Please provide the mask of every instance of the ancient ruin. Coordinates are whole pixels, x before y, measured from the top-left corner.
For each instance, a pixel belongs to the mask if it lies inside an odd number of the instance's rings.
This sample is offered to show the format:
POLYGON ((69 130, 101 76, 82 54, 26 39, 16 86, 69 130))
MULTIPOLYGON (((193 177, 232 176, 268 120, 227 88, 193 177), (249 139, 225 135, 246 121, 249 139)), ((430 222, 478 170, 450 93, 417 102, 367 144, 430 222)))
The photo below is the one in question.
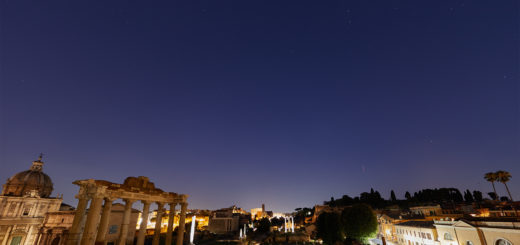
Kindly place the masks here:
MULTIPOLYGON (((188 195, 166 192, 155 187, 154 183, 149 181, 148 177, 141 176, 137 177, 129 177, 125 179, 124 184, 118 184, 107 181, 90 179, 84 180, 80 180, 72 182, 80 187, 79 193, 76 197, 78 200, 77 208, 67 241, 67 245, 81 245, 106 244, 106 236, 108 228, 108 221, 113 201, 120 199, 124 200, 125 208, 119 238, 117 245, 124 245, 134 242, 127 240, 130 217, 133 202, 139 201, 143 203, 142 220, 139 229, 137 240, 137 245, 143 245, 145 238, 150 205, 154 202, 158 205, 157 220, 161 220, 165 210, 164 205, 169 204, 169 214, 167 231, 165 244, 170 245, 172 240, 173 224, 176 206, 180 203, 181 209, 176 245, 183 245, 184 229, 188 195), (90 206, 87 213, 87 206, 90 200, 90 206), (84 222, 84 230, 81 229, 84 222)), ((161 222, 156 222, 155 230, 153 240, 153 245, 159 245, 160 225, 161 222)))

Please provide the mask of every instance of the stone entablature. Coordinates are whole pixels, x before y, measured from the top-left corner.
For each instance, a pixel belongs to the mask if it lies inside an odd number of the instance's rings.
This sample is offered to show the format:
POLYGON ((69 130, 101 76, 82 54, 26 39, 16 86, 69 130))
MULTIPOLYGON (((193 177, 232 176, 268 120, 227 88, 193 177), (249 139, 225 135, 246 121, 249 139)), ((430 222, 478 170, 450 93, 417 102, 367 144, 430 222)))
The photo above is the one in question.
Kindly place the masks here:
POLYGON ((183 203, 187 202, 188 195, 174 193, 172 192, 166 192, 158 188, 155 188, 154 183, 149 181, 148 177, 139 176, 141 177, 129 177, 126 179, 124 184, 118 184, 103 180, 97 180, 91 179, 74 181, 73 184, 80 186, 80 191, 79 195, 86 195, 92 198, 98 196, 105 198, 121 199, 140 200, 153 202, 170 203, 183 203))
MULTIPOLYGON (((142 202, 143 206, 142 219, 137 240, 137 245, 143 245, 146 232, 146 227, 151 203, 156 203, 158 207, 158 211, 157 216, 160 221, 165 212, 164 204, 168 204, 170 208, 169 213, 168 225, 165 244, 171 244, 173 228, 173 221, 176 204, 181 204, 181 212, 177 240, 177 245, 182 245, 184 235, 185 218, 188 204, 187 201, 188 195, 167 192, 155 187, 154 183, 149 181, 148 177, 140 176, 138 177, 127 177, 122 185, 103 180, 96 180, 92 179, 80 180, 72 182, 80 187, 79 194, 75 197, 79 200, 73 223, 67 241, 67 245, 83 245, 106 244, 106 237, 108 229, 108 223, 113 201, 117 199, 122 199, 125 203, 124 213, 119 235, 120 235, 117 245, 127 245, 127 240, 132 204, 137 201, 142 202), (81 223, 86 222, 83 231, 81 229, 81 223), (90 207, 87 215, 86 210, 90 200, 90 207)), ((158 245, 161 227, 159 222, 156 224, 152 245, 158 245)))

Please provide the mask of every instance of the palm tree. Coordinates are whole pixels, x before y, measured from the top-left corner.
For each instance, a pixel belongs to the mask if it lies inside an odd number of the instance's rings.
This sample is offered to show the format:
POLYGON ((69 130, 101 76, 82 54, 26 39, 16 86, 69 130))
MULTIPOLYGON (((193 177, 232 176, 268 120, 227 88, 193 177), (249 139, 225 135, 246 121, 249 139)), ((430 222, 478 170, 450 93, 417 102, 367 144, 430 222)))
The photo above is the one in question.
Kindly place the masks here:
POLYGON ((495 195, 495 197, 498 197, 495 200, 499 197, 498 196, 496 190, 495 185, 494 187, 494 182, 497 181, 498 177, 496 173, 490 172, 489 172, 485 174, 484 178, 492 184, 495 195))
POLYGON ((505 186, 511 201, 513 202, 514 201, 508 188, 507 184, 506 184, 510 179, 512 177, 510 173, 509 172, 500 170, 495 173, 497 176, 497 181, 503 183, 505 186))

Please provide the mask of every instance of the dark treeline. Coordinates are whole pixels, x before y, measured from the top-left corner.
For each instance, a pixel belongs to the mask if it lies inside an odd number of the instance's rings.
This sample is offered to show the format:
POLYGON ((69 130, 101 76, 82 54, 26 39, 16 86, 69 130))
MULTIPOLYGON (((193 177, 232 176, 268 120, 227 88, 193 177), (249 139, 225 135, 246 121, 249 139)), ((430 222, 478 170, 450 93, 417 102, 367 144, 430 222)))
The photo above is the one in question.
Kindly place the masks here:
POLYGON ((359 195, 359 197, 352 197, 345 195, 338 199, 331 197, 331 201, 325 201, 324 204, 334 207, 348 206, 360 203, 364 203, 378 209, 393 205, 398 205, 401 207, 408 207, 413 205, 428 204, 455 204, 479 202, 483 202, 483 197, 481 192, 476 190, 472 192, 468 189, 463 193, 456 188, 437 188, 435 189, 423 189, 416 192, 413 195, 408 192, 406 192, 403 199, 398 199, 392 189, 390 195, 390 199, 387 200, 381 197, 380 193, 371 189, 370 192, 364 192, 359 195))

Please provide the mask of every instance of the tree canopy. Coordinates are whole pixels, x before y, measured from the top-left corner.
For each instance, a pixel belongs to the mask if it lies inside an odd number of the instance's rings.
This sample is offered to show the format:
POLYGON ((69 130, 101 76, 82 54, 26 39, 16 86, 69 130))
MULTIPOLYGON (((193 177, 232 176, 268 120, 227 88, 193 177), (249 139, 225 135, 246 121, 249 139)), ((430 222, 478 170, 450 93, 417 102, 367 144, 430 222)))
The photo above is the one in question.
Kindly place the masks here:
POLYGON ((342 230, 342 226, 340 216, 335 213, 325 212, 319 215, 316 223, 317 229, 317 237, 322 239, 325 244, 331 245, 338 241, 342 241, 343 239, 342 230))
POLYGON ((345 235, 349 238, 364 242, 369 238, 374 236, 377 231, 378 225, 377 219, 375 214, 371 207, 365 204, 356 204, 350 208, 344 209, 341 215, 341 221, 343 225, 343 231, 345 235))

